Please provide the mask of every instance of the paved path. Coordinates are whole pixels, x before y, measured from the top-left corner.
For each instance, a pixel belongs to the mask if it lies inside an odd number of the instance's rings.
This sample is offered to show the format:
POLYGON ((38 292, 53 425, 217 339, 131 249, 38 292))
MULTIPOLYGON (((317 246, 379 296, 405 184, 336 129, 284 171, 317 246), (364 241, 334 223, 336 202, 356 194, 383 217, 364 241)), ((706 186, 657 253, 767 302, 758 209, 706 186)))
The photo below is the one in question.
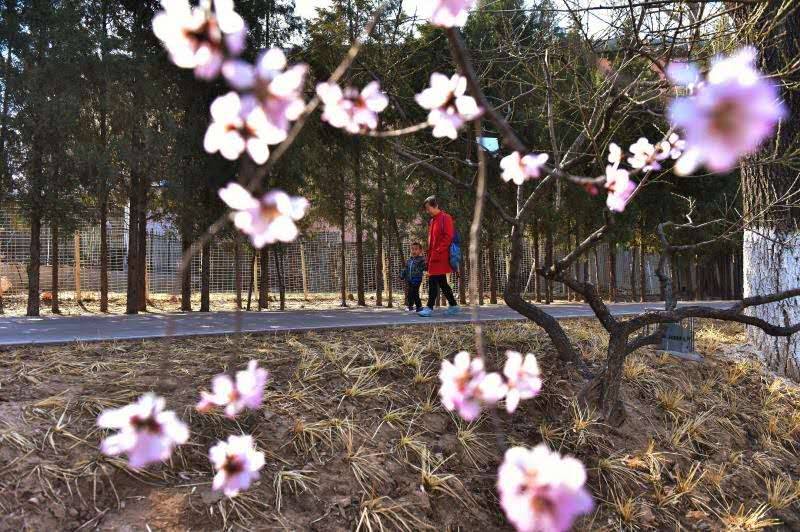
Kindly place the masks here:
MULTIPOLYGON (((126 340, 156 338, 168 336, 195 336, 228 334, 236 330, 236 312, 231 312, 124 315, 23 317, 0 317, 0 345, 56 344, 77 341, 126 340)), ((304 310, 277 312, 241 312, 241 331, 252 333, 286 332, 312 330, 372 328, 376 327, 469 322, 469 311, 465 308, 458 316, 450 317, 436 311, 432 318, 420 318, 414 314, 396 309, 376 308, 351 308, 324 311, 318 310, 304 310)), ((591 316, 592 312, 587 305, 557 303, 543 308, 556 318, 571 318, 591 316)), ((484 321, 525 320, 522 316, 504 305, 481 308, 480 315, 484 321)), ((636 314, 647 308, 663 308, 663 304, 648 302, 610 304, 612 311, 615 315, 636 314)), ((724 306, 731 302, 701 302, 705 305, 724 306)))

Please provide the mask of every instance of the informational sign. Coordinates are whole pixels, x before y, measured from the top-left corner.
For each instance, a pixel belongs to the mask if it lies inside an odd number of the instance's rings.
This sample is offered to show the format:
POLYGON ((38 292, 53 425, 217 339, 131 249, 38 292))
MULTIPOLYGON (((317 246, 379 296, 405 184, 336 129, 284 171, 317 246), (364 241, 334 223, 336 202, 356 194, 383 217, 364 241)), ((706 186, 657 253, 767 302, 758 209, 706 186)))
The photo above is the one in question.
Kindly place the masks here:
POLYGON ((689 319, 687 328, 679 324, 669 324, 663 337, 660 348, 663 352, 680 359, 692 361, 703 361, 703 357, 694 351, 694 333, 693 320, 689 319))
POLYGON ((679 325, 679 324, 668 324, 666 332, 662 339, 661 349, 665 351, 670 351, 682 353, 689 353, 693 350, 692 341, 692 331, 679 325))

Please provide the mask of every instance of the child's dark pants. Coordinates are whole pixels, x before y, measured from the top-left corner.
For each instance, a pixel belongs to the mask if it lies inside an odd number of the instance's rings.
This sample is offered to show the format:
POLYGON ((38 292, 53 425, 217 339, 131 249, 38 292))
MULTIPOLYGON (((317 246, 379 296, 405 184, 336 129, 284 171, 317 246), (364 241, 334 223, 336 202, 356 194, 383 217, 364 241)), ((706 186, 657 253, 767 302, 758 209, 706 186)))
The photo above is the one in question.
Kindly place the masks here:
POLYGON ((422 303, 420 297, 420 284, 407 283, 408 290, 407 288, 406 306, 409 308, 414 307, 418 312, 422 307, 422 303))

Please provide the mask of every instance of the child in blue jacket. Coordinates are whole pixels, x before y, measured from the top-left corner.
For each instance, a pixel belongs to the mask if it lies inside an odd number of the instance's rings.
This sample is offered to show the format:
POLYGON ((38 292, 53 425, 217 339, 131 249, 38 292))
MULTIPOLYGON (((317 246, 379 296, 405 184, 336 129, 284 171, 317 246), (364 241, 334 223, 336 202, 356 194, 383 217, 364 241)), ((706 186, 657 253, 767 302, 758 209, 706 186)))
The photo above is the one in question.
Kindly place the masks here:
POLYGON ((420 296, 420 290, 426 266, 425 260, 420 243, 414 241, 410 248, 410 255, 405 267, 401 273, 401 277, 407 284, 407 290, 406 307, 408 311, 420 311, 422 307, 420 296))

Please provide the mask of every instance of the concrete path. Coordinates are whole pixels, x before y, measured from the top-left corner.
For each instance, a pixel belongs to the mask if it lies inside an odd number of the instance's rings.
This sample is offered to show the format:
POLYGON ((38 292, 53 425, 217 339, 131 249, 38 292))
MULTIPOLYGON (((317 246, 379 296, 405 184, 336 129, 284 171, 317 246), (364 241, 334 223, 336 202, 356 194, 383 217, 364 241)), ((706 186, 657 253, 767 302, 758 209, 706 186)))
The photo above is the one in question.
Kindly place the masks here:
MULTIPOLYGON (((57 344, 78 341, 83 342, 158 338, 168 336, 195 336, 228 334, 236 331, 237 312, 196 313, 188 313, 125 315, 23 317, 0 317, 0 346, 57 344)), ((467 323, 471 320, 468 309, 464 308, 458 316, 446 317, 442 311, 435 311, 432 318, 424 318, 397 309, 352 307, 347 309, 278 311, 239 313, 242 331, 250 333, 290 332, 311 330, 350 329, 428 324, 467 323)), ((540 307, 559 319, 593 316, 592 312, 586 304, 559 303, 540 307)), ((525 320, 522 316, 509 308, 501 305, 481 308, 480 315, 483 321, 525 320)), ((663 308, 662 302, 610 304, 614 315, 636 314, 647 308, 663 308)), ((699 302, 717 307, 729 306, 732 302, 699 302)))

